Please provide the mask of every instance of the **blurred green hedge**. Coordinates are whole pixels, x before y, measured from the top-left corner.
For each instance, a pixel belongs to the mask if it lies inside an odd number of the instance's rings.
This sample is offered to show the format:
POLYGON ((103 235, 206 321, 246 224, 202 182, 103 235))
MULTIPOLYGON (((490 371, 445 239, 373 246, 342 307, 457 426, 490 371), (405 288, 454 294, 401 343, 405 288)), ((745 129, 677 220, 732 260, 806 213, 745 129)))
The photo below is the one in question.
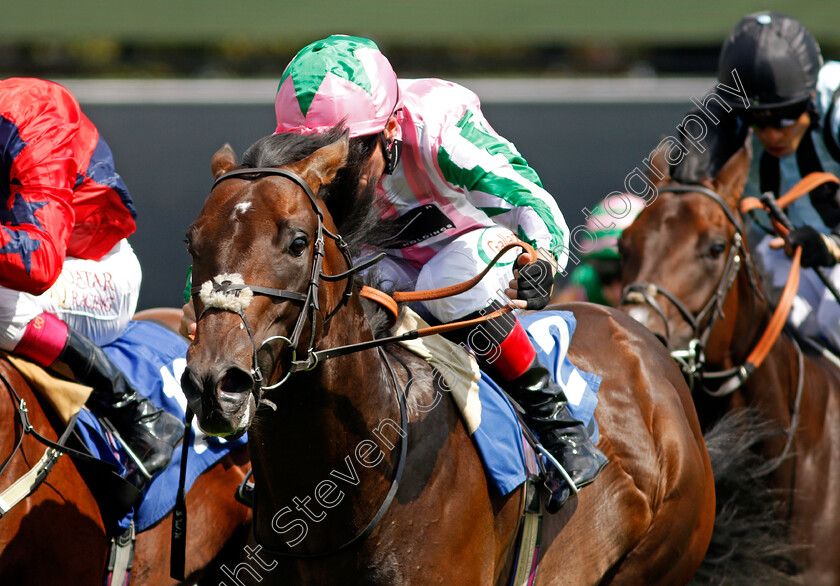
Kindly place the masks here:
MULTIPOLYGON (((767 7, 754 1, 739 0, 695 2, 624 0, 595 1, 543 0, 393 0, 389 1, 349 0, 241 0, 222 2, 215 0, 38 0, 0 2, 0 75, 57 73, 84 75, 172 76, 275 75, 303 44, 335 32, 367 36, 378 41, 402 74, 425 74, 429 71, 486 72, 511 75, 591 71, 614 73, 649 68, 670 72, 707 72, 714 67, 716 52, 728 32, 742 15, 767 7)), ((840 30, 821 1, 801 0, 768 6, 799 18, 816 36, 825 50, 840 46, 840 30)))

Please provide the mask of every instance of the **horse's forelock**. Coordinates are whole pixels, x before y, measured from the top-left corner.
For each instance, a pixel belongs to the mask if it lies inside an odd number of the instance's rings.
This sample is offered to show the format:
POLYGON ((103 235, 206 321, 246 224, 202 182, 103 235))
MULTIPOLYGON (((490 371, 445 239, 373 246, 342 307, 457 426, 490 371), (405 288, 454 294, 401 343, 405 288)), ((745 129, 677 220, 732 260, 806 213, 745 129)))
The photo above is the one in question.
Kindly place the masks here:
POLYGON ((257 141, 247 149, 243 156, 242 164, 247 167, 276 167, 293 163, 302 160, 319 149, 334 143, 342 137, 345 131, 344 126, 340 125, 321 133, 308 134, 286 133, 280 133, 267 136, 257 141))

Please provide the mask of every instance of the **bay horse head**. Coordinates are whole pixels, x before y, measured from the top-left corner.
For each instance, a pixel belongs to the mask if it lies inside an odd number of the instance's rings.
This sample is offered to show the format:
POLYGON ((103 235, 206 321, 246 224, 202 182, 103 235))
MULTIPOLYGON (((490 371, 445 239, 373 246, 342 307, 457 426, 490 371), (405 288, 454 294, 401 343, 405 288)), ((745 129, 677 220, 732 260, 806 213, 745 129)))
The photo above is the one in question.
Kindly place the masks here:
MULTIPOLYGON (((736 320, 740 288, 758 288, 750 259, 742 220, 737 210, 749 169, 750 152, 745 148, 735 154, 714 179, 703 179, 692 185, 681 184, 671 179, 663 156, 654 159, 656 195, 631 226, 624 231, 620 240, 624 291, 621 308, 657 335, 669 348, 685 370, 694 371, 705 359, 718 363, 750 326, 746 319, 736 320)), ((754 295, 742 295, 743 299, 754 299, 754 295)))
POLYGON ((284 380, 292 371, 313 368, 312 349, 325 324, 324 310, 335 309, 342 303, 349 283, 321 282, 324 274, 336 274, 351 267, 350 256, 318 192, 335 178, 347 159, 348 139, 342 128, 316 136, 276 135, 260 140, 248 151, 256 154, 250 162, 246 152, 245 165, 238 165, 232 148, 227 144, 213 156, 212 169, 215 183, 198 216, 186 233, 187 248, 192 258, 193 299, 198 320, 195 338, 189 349, 182 386, 202 429, 210 435, 240 435, 248 428, 271 383, 284 380))

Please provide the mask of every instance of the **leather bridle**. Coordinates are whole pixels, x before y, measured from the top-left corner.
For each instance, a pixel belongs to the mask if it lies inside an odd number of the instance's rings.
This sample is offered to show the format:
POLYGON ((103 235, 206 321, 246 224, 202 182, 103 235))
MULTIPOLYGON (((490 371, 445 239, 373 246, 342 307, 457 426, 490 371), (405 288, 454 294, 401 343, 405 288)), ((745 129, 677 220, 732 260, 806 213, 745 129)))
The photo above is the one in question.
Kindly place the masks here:
POLYGON ((715 290, 701 310, 695 315, 673 293, 654 283, 637 281, 628 285, 623 290, 621 303, 646 303, 657 313, 665 325, 665 343, 672 355, 686 375, 691 388, 697 378, 728 379, 735 377, 739 383, 726 383, 728 392, 734 391, 752 372, 745 365, 717 372, 706 371, 704 350, 716 321, 723 317, 723 303, 735 281, 742 264, 746 265, 749 282, 755 291, 759 291, 755 269, 744 242, 745 236, 742 223, 716 192, 702 185, 670 185, 659 189, 659 193, 700 193, 715 202, 721 209, 735 230, 731 239, 728 255, 721 278, 715 290), (660 295, 676 308, 682 318, 692 328, 692 337, 685 348, 674 348, 671 341, 670 325, 664 310, 655 297, 660 295))
MULTIPOLYGON (((514 309, 510 304, 480 317, 407 331, 401 334, 322 350, 315 350, 315 318, 320 309, 318 296, 320 280, 331 281, 348 280, 342 299, 324 318, 324 326, 353 295, 352 275, 373 265, 384 257, 386 253, 381 253, 362 263, 354 265, 348 246, 341 236, 330 232, 323 224, 323 213, 311 188, 299 175, 286 169, 261 167, 236 169, 218 177, 212 188, 229 179, 257 180, 269 176, 281 176, 298 185, 307 195, 318 219, 311 270, 305 293, 253 285, 217 277, 189 290, 193 296, 202 295, 205 287, 207 291, 225 297, 237 298, 245 291, 303 305, 290 336, 271 336, 258 345, 244 311, 246 304, 226 303, 211 305, 205 304, 202 314, 212 307, 237 313, 242 320, 251 340, 253 350, 251 374, 259 390, 258 403, 273 404, 262 396, 262 392, 276 389, 286 381, 292 373, 313 369, 323 360, 374 348, 380 353, 392 380, 399 404, 402 429, 407 431, 408 425, 405 392, 400 389, 393 369, 382 350, 385 345, 472 326, 498 317, 514 309), (264 345, 276 340, 285 341, 293 351, 289 370, 280 381, 269 386, 262 386, 264 378, 258 364, 258 352, 264 345), (334 240, 345 259, 348 269, 338 275, 325 275, 322 269, 324 255, 325 235, 334 240), (297 349, 303 329, 308 320, 311 326, 305 360, 296 360, 297 349)), ((538 257, 530 244, 517 240, 505 245, 479 274, 462 283, 430 291, 396 292, 392 296, 370 287, 363 287, 359 295, 380 304, 397 320, 398 314, 397 302, 422 301, 456 295, 475 286, 510 249, 520 247, 534 260, 538 257)), ((396 471, 387 495, 374 516, 362 531, 336 549, 312 554, 301 554, 264 548, 273 555, 301 558, 323 557, 343 551, 372 532, 381 520, 394 498, 405 468, 408 440, 407 436, 403 436, 396 471)), ((173 524, 173 551, 179 551, 178 561, 173 563, 173 568, 182 568, 185 543, 184 534, 176 531, 176 522, 186 517, 183 495, 183 481, 186 458, 185 452, 182 456, 181 484, 173 524)), ((187 415, 188 426, 193 414, 188 408, 187 415)), ((258 542, 254 524, 251 532, 258 542)))
MULTIPOLYGON (((317 366, 320 357, 314 351, 316 329, 315 322, 317 314, 320 310, 319 291, 320 280, 331 281, 347 280, 341 301, 324 318, 324 326, 352 296, 352 275, 378 262, 384 254, 379 255, 361 265, 354 265, 348 246, 341 236, 333 233, 324 226, 324 216, 311 187, 299 175, 286 169, 267 167, 236 169, 218 177, 213 184, 213 189, 224 181, 234 178, 253 181, 269 176, 279 176, 288 179, 301 188, 308 197, 318 221, 314 242, 312 266, 305 292, 292 291, 227 281, 210 281, 213 292, 236 296, 243 290, 249 289, 252 293, 303 305, 290 336, 273 336, 266 339, 258 346, 251 327, 242 308, 230 310, 238 314, 243 321, 252 343, 253 353, 251 374, 261 391, 273 390, 283 384, 293 372, 311 370, 317 366), (292 351, 292 358, 286 375, 279 381, 269 386, 262 385, 265 379, 260 369, 257 356, 260 348, 275 340, 286 342, 292 351), (322 268, 325 251, 325 236, 334 240, 348 267, 345 272, 335 275, 324 275, 322 268), (310 325, 310 334, 303 360, 297 360, 298 347, 303 330, 308 321, 310 325)), ((190 294, 195 295, 201 293, 202 285, 191 287, 190 294)), ((205 305, 202 315, 210 308, 205 305)))
MULTIPOLYGON (((213 189, 222 181, 234 178, 254 180, 273 175, 287 178, 302 188, 307 195, 318 218, 318 226, 314 245, 313 262, 305 293, 252 285, 225 280, 217 281, 215 277, 202 285, 190 288, 191 295, 199 295, 206 285, 211 292, 238 297, 241 291, 249 290, 254 293, 304 305, 290 336, 272 336, 257 345, 250 325, 244 313, 244 308, 224 303, 219 308, 239 314, 251 339, 253 351, 251 374, 260 391, 274 390, 280 386, 295 372, 311 370, 324 360, 390 344, 472 326, 501 316, 513 310, 514 306, 508 305, 480 317, 408 331, 401 334, 322 350, 315 350, 315 318, 320 309, 318 297, 319 280, 331 281, 348 280, 342 299, 324 318, 325 326, 340 308, 348 303, 353 294, 353 284, 351 276, 379 262, 386 254, 380 253, 355 266, 348 246, 339 234, 334 234, 323 226, 323 213, 311 188, 300 176, 288 170, 277 168, 241 168, 219 176, 214 183, 213 189), (258 352, 264 345, 276 340, 286 342, 292 350, 292 358, 286 375, 279 381, 269 386, 262 386, 264 378, 258 364, 258 352), (324 255, 324 234, 334 240, 345 259, 348 269, 337 275, 325 275, 321 269, 324 255), (303 328, 308 321, 311 325, 305 360, 297 360, 297 350, 303 328)), ((398 317, 397 302, 425 301, 459 294, 475 286, 508 251, 519 247, 534 260, 538 257, 532 246, 524 241, 516 240, 505 245, 479 274, 459 284, 427 291, 396 292, 391 295, 367 286, 361 288, 360 295, 381 305, 392 314, 395 321, 398 317)), ((206 303, 202 315, 210 308, 206 303)), ((270 403, 261 396, 260 401, 270 403)))
MULTIPOLYGON (((781 332, 798 289, 802 250, 798 247, 794 250, 789 277, 773 314, 764 332, 741 366, 717 372, 705 372, 704 346, 715 319, 722 316, 722 303, 732 285, 742 258, 746 265, 749 282, 756 294, 760 294, 754 266, 744 245, 744 236, 741 223, 725 202, 713 191, 703 186, 691 185, 674 185, 661 188, 660 192, 696 192, 707 196, 719 205, 735 229, 724 274, 716 290, 704 308, 697 316, 693 316, 673 294, 652 283, 634 283, 625 288, 621 302, 646 302, 663 318, 669 333, 666 316, 654 298, 658 293, 670 301, 692 327, 695 334, 687 349, 671 349, 670 340, 666 340, 673 356, 693 386, 694 380, 699 378, 719 381, 717 391, 703 385, 704 392, 713 396, 726 396, 738 389, 763 362, 781 332), (704 329, 700 329, 704 319, 708 320, 704 329)), ((838 183, 838 178, 825 173, 811 173, 803 178, 785 194, 776 200, 771 194, 764 194, 762 198, 748 197, 741 200, 740 213, 750 213, 759 209, 766 209, 771 212, 771 220, 778 234, 786 234, 787 230, 775 215, 784 207, 822 183, 831 182, 838 183), (764 203, 767 198, 771 199, 775 206, 764 203)), ((800 422, 800 411, 804 388, 805 369, 803 353, 796 338, 791 338, 797 357, 797 369, 796 384, 785 445, 780 456, 773 459, 760 474, 766 474, 775 470, 786 460, 792 449, 795 434, 800 422)))

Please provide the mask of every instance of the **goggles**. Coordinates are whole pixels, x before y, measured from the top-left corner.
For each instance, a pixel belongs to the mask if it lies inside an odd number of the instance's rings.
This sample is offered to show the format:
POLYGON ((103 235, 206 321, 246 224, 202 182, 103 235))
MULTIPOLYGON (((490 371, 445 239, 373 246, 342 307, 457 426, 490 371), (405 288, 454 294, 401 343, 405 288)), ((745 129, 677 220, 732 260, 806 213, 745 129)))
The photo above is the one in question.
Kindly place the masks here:
POLYGON ((763 109, 750 109, 739 112, 739 115, 746 124, 761 129, 768 127, 778 129, 782 129, 790 127, 796 124, 803 113, 807 111, 808 102, 806 101, 779 108, 763 109))

